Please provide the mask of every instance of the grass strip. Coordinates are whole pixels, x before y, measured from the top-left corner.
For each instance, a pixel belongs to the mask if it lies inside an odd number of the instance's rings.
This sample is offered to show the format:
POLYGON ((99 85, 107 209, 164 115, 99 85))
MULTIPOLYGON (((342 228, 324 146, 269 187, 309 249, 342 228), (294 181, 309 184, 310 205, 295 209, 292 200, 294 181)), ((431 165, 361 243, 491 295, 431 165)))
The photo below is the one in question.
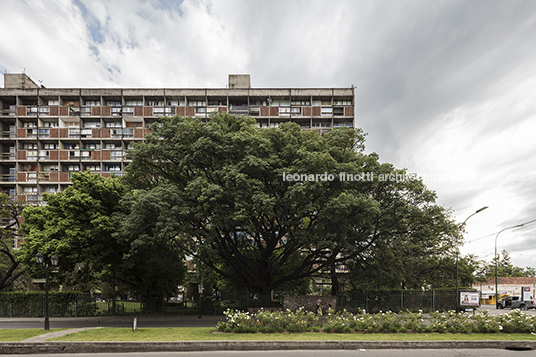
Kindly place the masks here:
POLYGON ((59 331, 65 329, 50 329, 49 331, 45 331, 42 329, 0 329, 0 341, 3 342, 21 341, 29 338, 51 332, 59 331))
POLYGON ((139 328, 134 332, 128 328, 105 328, 82 331, 56 338, 49 341, 219 341, 223 340, 244 341, 276 341, 329 340, 376 341, 437 341, 470 340, 536 340, 536 335, 528 334, 484 333, 459 334, 421 333, 350 333, 346 334, 328 333, 277 333, 267 334, 259 333, 249 334, 219 333, 212 327, 200 327, 198 328, 139 328))

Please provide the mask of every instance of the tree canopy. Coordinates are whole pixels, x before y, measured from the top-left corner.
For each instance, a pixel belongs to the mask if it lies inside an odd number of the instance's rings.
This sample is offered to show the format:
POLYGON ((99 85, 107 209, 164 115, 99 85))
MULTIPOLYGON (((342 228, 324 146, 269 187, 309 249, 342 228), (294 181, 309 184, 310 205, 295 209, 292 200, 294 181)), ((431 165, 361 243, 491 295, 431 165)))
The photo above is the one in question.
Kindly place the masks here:
POLYGON ((184 269, 180 252, 167 243, 157 244, 140 234, 132 241, 128 235, 123 233, 124 218, 129 212, 129 202, 137 200, 135 194, 130 192, 130 187, 114 177, 108 178, 92 174, 89 171, 72 175, 72 186, 55 194, 42 194, 47 206, 29 207, 24 210, 21 231, 24 235, 24 241, 20 253, 30 273, 35 276, 43 273, 34 262, 35 253, 41 252, 47 259, 54 254, 60 258, 60 268, 55 276, 60 282, 72 285, 94 281, 107 282, 127 285, 130 291, 140 294, 144 297, 174 292, 181 281, 184 269))
POLYGON ((207 123, 195 118, 165 118, 151 127, 152 133, 128 153, 133 161, 127 168, 127 181, 138 190, 139 203, 134 202, 130 209, 129 230, 133 240, 148 233, 158 239, 173 241, 224 277, 245 285, 260 293, 267 293, 284 283, 332 270, 339 264, 351 265, 358 271, 375 260, 397 266, 403 253, 410 260, 404 273, 416 274, 420 282, 430 269, 416 264, 423 256, 438 259, 448 256, 459 241, 459 226, 450 219, 450 212, 435 203, 435 194, 427 189, 422 181, 391 165, 380 163, 377 154, 364 154, 364 133, 359 129, 335 129, 323 136, 311 131, 303 131, 297 124, 285 123, 276 128, 261 129, 254 126, 255 119, 224 114, 213 114, 207 123))

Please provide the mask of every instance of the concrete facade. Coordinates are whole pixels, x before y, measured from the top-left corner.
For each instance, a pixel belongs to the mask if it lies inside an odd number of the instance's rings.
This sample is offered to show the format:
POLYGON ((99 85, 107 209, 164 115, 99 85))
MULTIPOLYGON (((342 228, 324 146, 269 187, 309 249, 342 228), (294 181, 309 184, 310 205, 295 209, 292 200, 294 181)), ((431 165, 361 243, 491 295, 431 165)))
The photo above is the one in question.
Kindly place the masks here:
POLYGON ((323 134, 337 127, 354 127, 354 88, 251 88, 250 75, 229 75, 229 88, 185 89, 181 88, 46 88, 38 85, 25 74, 4 74, 5 88, 0 88, 0 190, 13 198, 35 204, 42 203, 42 192, 55 193, 68 187, 73 172, 88 170, 106 177, 113 174, 122 175, 129 160, 125 152, 134 142, 143 141, 150 125, 163 116, 194 116, 207 121, 211 112, 227 112, 231 114, 253 116, 261 128, 277 127, 282 123, 291 121, 300 125, 303 130, 313 130, 323 134))

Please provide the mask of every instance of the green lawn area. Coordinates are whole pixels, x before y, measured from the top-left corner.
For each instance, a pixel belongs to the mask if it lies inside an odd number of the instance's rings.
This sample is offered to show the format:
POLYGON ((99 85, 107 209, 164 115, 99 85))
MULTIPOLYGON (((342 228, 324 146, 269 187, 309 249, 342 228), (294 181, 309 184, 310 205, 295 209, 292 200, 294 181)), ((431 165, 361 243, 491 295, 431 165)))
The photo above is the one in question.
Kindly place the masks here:
POLYGON ((214 328, 208 327, 204 328, 141 328, 133 332, 128 328, 105 328, 88 330, 54 339, 56 341, 195 341, 238 340, 346 340, 381 341, 409 341, 484 340, 536 340, 536 335, 526 334, 443 334, 436 333, 420 334, 405 333, 363 334, 354 333, 348 334, 308 333, 238 334, 216 332, 214 328))
MULTIPOLYGON (((39 335, 46 333, 43 329, 0 329, 0 341, 4 342, 13 341, 19 341, 39 335)), ((62 330, 64 329, 51 329, 47 332, 53 332, 62 330)))

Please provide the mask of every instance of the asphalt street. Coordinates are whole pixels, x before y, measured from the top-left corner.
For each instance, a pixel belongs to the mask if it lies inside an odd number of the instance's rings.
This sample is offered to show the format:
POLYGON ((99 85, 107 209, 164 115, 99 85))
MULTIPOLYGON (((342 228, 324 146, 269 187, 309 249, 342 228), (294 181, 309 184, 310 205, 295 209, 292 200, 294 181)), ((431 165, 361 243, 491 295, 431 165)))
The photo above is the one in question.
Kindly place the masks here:
MULTIPOLYGON (((512 356, 521 357, 536 356, 536 351, 512 351, 500 349, 457 349, 435 350, 427 349, 387 350, 366 349, 362 350, 306 350, 284 351, 280 350, 276 351, 209 351, 187 352, 159 352, 137 353, 133 352, 125 353, 99 353, 99 357, 176 357, 199 357, 203 356, 216 357, 244 357, 248 356, 259 357, 324 357, 328 355, 331 357, 348 357, 352 356, 373 357, 449 357, 454 356, 458 357, 462 356, 473 357, 507 357, 512 356)), ((52 357, 56 356, 61 357, 94 357, 96 354, 65 354, 32 354, 32 356, 52 357)), ((6 357, 14 355, 0 355, 0 357, 6 357)))
MULTIPOLYGON (((137 317, 137 324, 138 328, 145 327, 215 327, 218 321, 225 319, 224 315, 214 316, 203 316, 201 319, 196 316, 171 316, 167 315, 147 316, 142 315, 137 317)), ((70 329, 88 327, 132 327, 133 320, 134 316, 106 316, 102 317, 50 317, 50 328, 66 328, 70 329)), ((0 329, 22 329, 43 328, 44 324, 44 318, 0 318, 0 329)))

